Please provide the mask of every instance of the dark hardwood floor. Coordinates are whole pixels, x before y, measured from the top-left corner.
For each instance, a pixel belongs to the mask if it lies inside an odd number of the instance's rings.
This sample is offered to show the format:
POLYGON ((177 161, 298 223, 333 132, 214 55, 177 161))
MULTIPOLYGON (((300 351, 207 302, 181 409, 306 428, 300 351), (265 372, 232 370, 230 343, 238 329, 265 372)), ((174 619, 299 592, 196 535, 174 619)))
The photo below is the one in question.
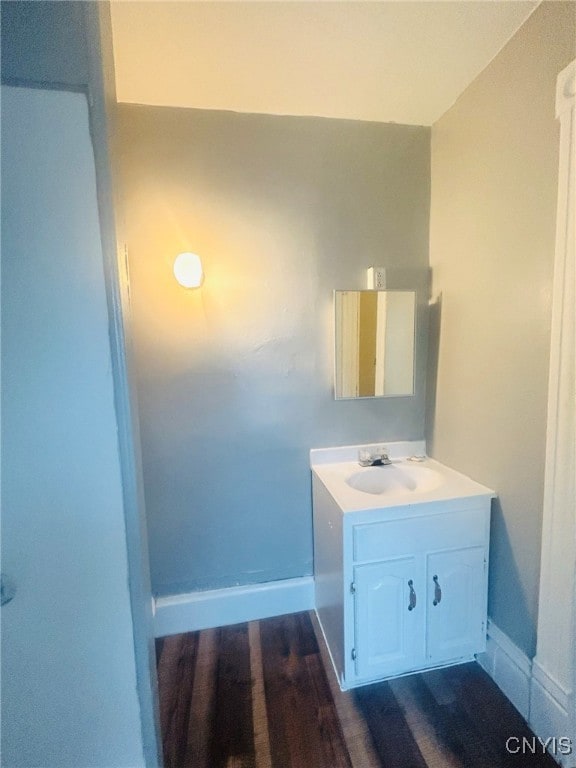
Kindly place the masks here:
POLYGON ((168 637, 157 641, 161 725, 166 768, 552 768, 557 765, 548 755, 515 753, 506 749, 507 739, 517 737, 509 746, 516 748, 524 738, 535 739, 523 719, 479 666, 471 663, 374 684, 343 693, 339 689, 313 614, 299 613, 243 624, 168 637))

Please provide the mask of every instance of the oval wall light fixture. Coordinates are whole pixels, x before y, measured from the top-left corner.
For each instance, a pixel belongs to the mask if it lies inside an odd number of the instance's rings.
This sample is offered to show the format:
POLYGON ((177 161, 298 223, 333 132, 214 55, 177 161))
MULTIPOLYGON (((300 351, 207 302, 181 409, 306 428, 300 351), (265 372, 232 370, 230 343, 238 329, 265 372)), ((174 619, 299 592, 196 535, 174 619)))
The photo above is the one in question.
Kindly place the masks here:
POLYGON ((200 287, 204 279, 204 275, 200 258, 197 254, 187 252, 179 254, 176 258, 174 264, 174 274, 179 284, 186 288, 196 288, 200 287))

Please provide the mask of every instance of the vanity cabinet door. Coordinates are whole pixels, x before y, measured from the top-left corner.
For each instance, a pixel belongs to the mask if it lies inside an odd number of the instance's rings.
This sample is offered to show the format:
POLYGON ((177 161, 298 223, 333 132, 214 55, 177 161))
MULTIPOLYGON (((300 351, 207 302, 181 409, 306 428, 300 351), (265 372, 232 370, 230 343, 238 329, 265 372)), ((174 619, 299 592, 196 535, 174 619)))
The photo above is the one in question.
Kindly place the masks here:
POLYGON ((357 566, 354 570, 355 598, 355 670, 357 678, 370 679, 394 674, 420 666, 424 662, 425 596, 424 568, 421 558, 408 557, 357 566))
POLYGON ((486 581, 485 547, 470 547, 457 550, 438 552, 427 555, 427 664, 437 664, 463 657, 468 657, 485 649, 486 581))

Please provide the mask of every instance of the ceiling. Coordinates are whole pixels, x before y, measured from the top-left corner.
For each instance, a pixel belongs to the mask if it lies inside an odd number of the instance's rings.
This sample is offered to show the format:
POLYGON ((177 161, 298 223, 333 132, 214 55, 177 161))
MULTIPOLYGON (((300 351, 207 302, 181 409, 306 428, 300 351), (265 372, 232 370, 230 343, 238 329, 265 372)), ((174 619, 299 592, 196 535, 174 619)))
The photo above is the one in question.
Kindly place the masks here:
POLYGON ((478 2, 464 0, 412 2, 408 0, 327 2, 322 0, 265 2, 136 1, 112 0, 112 17, 117 97, 122 102, 270 114, 307 115, 432 126, 501 49, 539 4, 522 0, 485 0, 478 2))

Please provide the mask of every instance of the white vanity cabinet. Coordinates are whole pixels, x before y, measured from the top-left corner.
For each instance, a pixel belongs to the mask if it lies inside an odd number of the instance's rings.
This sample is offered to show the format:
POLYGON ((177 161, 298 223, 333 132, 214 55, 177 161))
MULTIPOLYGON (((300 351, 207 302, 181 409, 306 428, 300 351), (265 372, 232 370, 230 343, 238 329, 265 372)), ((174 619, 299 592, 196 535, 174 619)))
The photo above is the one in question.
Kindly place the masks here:
POLYGON ((486 635, 487 584, 491 491, 473 496, 362 510, 343 510, 319 477, 314 473, 313 482, 316 610, 341 687, 345 689, 384 678, 473 659, 475 654, 485 650, 486 635))

